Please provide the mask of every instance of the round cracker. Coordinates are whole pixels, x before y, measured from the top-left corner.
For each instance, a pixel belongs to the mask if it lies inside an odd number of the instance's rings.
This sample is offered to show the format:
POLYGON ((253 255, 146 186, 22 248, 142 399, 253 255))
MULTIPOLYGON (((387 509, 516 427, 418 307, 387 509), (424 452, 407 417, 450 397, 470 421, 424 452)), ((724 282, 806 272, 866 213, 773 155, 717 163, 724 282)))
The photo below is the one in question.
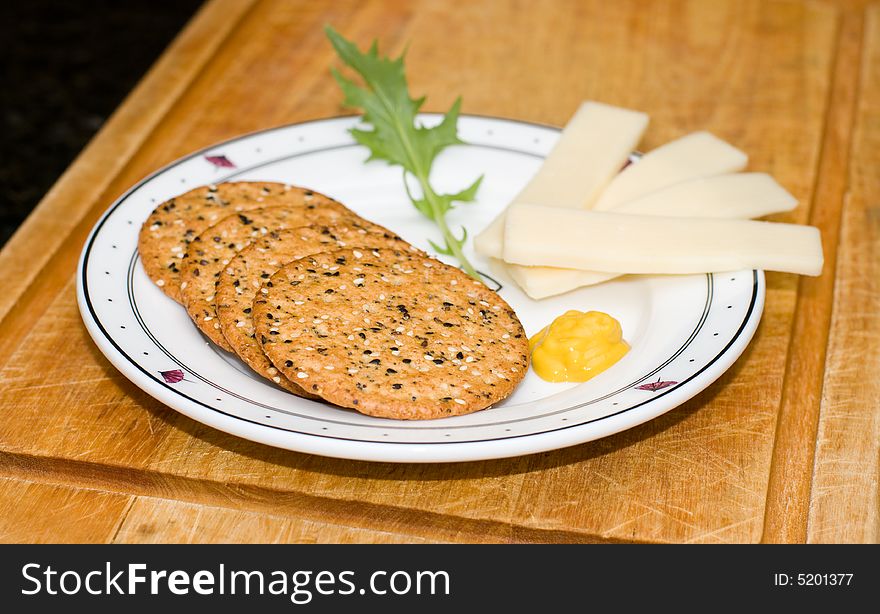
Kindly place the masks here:
POLYGON ((230 214, 275 205, 308 203, 314 205, 335 201, 325 196, 308 189, 271 182, 229 182, 195 188, 160 204, 148 217, 141 229, 138 241, 138 250, 146 273, 166 294, 177 302, 181 302, 179 268, 190 241, 206 229, 230 214))
POLYGON ((216 344, 226 350, 232 351, 222 333, 217 315, 215 301, 216 284, 221 272, 236 254, 252 241, 273 231, 297 227, 317 221, 324 222, 358 219, 355 214, 340 204, 333 202, 327 202, 315 207, 302 203, 291 205, 267 207, 227 216, 201 233, 189 244, 187 253, 180 267, 180 288, 183 304, 196 326, 216 344))
POLYGON ((362 220, 327 226, 315 225, 269 233, 255 240, 235 256, 221 273, 216 289, 215 302, 221 330, 231 349, 256 372, 295 394, 309 398, 320 398, 307 392, 295 382, 290 381, 272 365, 255 338, 252 312, 253 302, 263 283, 287 263, 312 254, 365 244, 387 246, 398 246, 402 249, 418 251, 384 227, 362 220))
POLYGON ((374 416, 401 419, 428 419, 464 414, 484 409, 508 396, 525 375, 529 362, 527 337, 515 313, 494 291, 455 268, 428 257, 393 248, 348 249, 311 255, 282 267, 266 284, 268 292, 255 300, 253 310, 256 334, 267 357, 285 376, 332 403, 374 416))

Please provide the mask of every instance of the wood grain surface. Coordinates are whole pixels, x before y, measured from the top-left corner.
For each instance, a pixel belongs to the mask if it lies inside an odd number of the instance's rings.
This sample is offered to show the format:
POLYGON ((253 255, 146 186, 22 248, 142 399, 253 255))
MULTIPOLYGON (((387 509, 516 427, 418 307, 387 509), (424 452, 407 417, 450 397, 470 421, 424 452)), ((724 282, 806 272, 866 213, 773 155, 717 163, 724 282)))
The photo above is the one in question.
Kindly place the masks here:
POLYGON ((203 8, 0 254, 0 270, 7 282, 0 310, 0 541, 184 542, 251 541, 730 542, 877 541, 880 414, 878 315, 880 152, 880 11, 861 2, 743 1, 402 1, 213 0, 203 8), (73 290, 78 255, 91 226, 114 199, 147 174, 196 148, 252 130, 346 113, 328 69, 335 61, 321 29, 327 22, 363 45, 378 37, 385 50, 399 52, 409 43, 407 59, 412 91, 428 96, 427 110, 443 110, 461 93, 466 112, 562 125, 584 98, 645 110, 651 116, 645 150, 693 130, 708 129, 750 153, 750 169, 771 173, 802 202, 796 210, 774 219, 820 226, 826 251, 826 270, 816 280, 769 273, 765 313, 753 342, 729 372, 695 399, 645 425, 602 440, 554 452, 498 461, 421 466, 341 461, 269 448, 204 427, 153 400, 121 376, 92 344, 80 320, 73 290))
POLYGON ((880 149, 880 9, 879 5, 869 8, 866 21, 860 75, 861 93, 855 120, 852 159, 848 173, 849 191, 844 201, 833 310, 815 457, 815 469, 812 479, 812 496, 807 537, 810 542, 843 543, 880 543, 880 384, 875 374, 880 370, 880 214, 880 171, 877 164, 877 153, 880 149))

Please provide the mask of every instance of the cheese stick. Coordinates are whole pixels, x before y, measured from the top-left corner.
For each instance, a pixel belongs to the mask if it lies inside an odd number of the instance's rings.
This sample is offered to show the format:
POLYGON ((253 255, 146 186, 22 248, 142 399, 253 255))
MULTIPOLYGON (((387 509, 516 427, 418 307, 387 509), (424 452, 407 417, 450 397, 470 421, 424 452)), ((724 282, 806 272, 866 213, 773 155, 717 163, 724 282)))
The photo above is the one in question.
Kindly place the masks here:
MULTIPOLYGON (((622 213, 660 215, 675 217, 695 217, 745 219, 793 210, 798 201, 769 175, 764 173, 736 173, 692 180, 676 184, 615 208, 614 212, 622 213)), ((511 264, 507 266, 508 275, 531 297, 538 299, 563 293, 581 287, 596 284, 614 278, 616 274, 547 267, 530 267, 511 264)))
POLYGON ((792 210, 797 206, 798 200, 767 173, 750 172, 720 175, 681 182, 617 206, 612 211, 618 213, 648 214, 677 217, 697 217, 739 219, 750 219, 792 210))
POLYGON ((745 220, 727 220, 696 218, 678 218, 563 209, 519 204, 510 208, 505 229, 503 260, 515 264, 559 267, 611 273, 666 274, 685 274, 737 270, 755 268, 816 276, 821 273, 823 259, 820 233, 815 227, 745 220))
MULTIPOLYGON (((613 212, 680 217, 701 217, 743 219, 755 218, 792 210, 797 206, 797 200, 768 174, 754 172, 721 175, 684 181, 614 207, 613 212)), ((498 252, 486 254, 492 257, 501 257, 502 241, 498 240, 498 252)), ((523 202, 527 204, 554 205, 548 202, 523 202)))
POLYGON ((513 264, 507 264, 505 270, 508 276, 530 297, 534 299, 540 299, 560 294, 578 288, 598 284, 622 276, 618 273, 609 273, 563 268, 539 266, 528 266, 513 264))
POLYGON ((609 210, 653 192, 680 182, 697 178, 737 172, 745 168, 748 158, 746 154, 724 141, 705 131, 691 133, 657 148, 642 156, 638 162, 629 166, 614 177, 592 208, 599 210, 609 210))
MULTIPOLYGON (((562 131, 559 139, 535 175, 512 202, 540 202, 559 207, 582 208, 589 207, 626 162, 630 153, 635 149, 650 120, 646 114, 597 102, 589 101, 583 103, 562 131)), ((504 223, 503 212, 473 240, 476 252, 492 257, 500 257, 504 223)))

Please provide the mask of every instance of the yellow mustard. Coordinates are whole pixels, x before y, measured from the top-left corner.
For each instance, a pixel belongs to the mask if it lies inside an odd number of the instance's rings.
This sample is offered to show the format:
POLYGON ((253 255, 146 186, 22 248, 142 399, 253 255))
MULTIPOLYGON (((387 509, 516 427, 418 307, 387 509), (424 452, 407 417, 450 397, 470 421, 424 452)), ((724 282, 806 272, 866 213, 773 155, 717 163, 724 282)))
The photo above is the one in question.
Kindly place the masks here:
POLYGON ((617 320, 605 313, 596 311, 583 312, 570 310, 556 319, 529 340, 529 346, 532 357, 532 367, 542 379, 552 382, 585 382, 613 365, 629 351, 630 347, 622 338, 622 328, 617 320))

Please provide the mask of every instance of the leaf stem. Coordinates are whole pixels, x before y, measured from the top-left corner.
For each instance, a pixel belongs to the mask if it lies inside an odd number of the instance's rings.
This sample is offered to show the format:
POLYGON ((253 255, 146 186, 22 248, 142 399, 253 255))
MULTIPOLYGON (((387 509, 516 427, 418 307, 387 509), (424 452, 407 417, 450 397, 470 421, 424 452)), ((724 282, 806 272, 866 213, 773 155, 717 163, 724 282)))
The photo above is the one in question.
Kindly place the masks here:
POLYGON ((479 281, 483 281, 480 275, 466 257, 462 250, 462 244, 453 234, 447 225, 444 212, 439 202, 436 194, 431 187, 426 177, 420 175, 416 175, 422 191, 425 201, 429 204, 431 211, 431 217, 440 229, 447 248, 451 253, 459 262, 463 270, 470 276, 479 281))

